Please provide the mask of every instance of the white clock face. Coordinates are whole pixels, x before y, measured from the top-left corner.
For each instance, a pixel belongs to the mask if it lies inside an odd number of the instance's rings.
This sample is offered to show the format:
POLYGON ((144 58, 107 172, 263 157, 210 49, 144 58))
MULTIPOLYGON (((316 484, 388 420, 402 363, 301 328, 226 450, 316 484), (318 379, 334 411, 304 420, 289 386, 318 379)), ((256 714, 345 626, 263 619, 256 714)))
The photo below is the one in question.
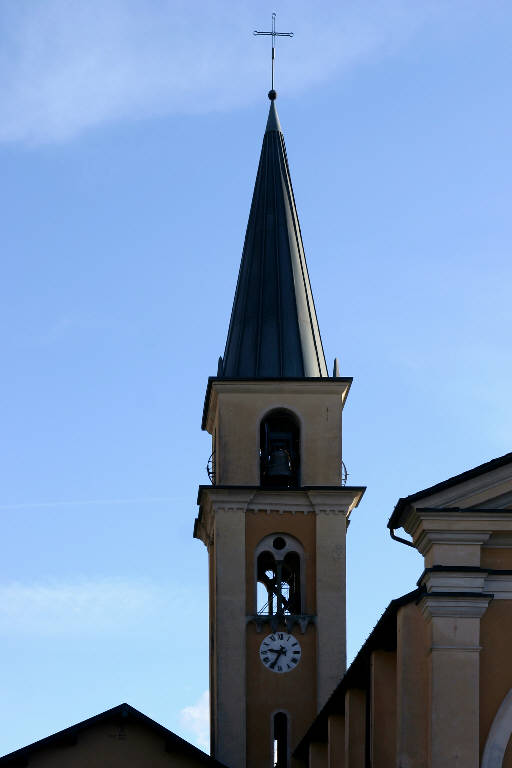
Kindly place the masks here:
POLYGON ((286 632, 276 632, 264 638, 260 646, 259 652, 261 661, 269 670, 281 674, 293 670, 299 663, 301 656, 301 647, 297 639, 292 635, 286 632))

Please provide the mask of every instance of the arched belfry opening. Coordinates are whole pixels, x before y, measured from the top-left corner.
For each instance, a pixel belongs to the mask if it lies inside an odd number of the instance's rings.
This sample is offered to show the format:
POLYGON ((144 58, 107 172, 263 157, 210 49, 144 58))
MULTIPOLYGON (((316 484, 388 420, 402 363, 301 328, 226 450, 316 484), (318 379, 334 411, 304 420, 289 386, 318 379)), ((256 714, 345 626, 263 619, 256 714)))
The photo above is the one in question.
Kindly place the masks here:
POLYGON ((299 488, 300 454, 300 430, 297 418, 294 414, 283 409, 278 409, 267 414, 260 424, 260 483, 262 487, 299 488))
POLYGON ((303 591, 302 587, 303 573, 303 549, 297 539, 286 534, 277 534, 265 537, 256 550, 257 611, 261 615, 281 616, 286 615, 299 615, 303 613, 303 591))

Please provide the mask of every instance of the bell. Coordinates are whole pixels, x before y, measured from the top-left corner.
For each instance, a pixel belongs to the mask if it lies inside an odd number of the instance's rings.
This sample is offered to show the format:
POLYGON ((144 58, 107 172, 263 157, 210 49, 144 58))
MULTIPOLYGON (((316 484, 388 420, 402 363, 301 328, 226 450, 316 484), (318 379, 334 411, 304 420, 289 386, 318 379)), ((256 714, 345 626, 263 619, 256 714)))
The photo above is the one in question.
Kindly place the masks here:
POLYGON ((292 474, 292 468, 289 453, 283 448, 275 448, 270 455, 267 474, 268 478, 290 478, 292 474))

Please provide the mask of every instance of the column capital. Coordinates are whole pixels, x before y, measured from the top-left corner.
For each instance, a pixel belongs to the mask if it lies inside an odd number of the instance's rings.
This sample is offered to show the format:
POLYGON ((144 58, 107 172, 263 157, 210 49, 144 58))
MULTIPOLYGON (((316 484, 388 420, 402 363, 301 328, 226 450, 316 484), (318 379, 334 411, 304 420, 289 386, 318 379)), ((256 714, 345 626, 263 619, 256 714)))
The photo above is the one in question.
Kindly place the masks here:
POLYGON ((425 595, 421 600, 419 604, 420 609, 425 617, 429 620, 433 618, 481 618, 484 614, 489 604, 493 598, 493 595, 488 593, 474 593, 466 592, 462 593, 442 592, 432 592, 425 595))

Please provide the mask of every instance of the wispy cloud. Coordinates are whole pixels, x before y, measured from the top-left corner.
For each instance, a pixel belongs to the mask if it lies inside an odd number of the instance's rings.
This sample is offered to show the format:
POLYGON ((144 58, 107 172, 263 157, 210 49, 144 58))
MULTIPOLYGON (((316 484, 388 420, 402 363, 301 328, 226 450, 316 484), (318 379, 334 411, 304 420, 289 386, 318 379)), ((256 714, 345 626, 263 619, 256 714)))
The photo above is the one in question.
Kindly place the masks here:
MULTIPOLYGON (((0 70, 0 141, 46 142, 66 140, 102 122, 164 114, 223 110, 258 98, 268 80, 269 60, 262 49, 269 41, 252 38, 251 30, 268 26, 273 5, 264 0, 260 3, 188 0, 62 0, 19 0, 0 6, 0 70)), ((342 3, 312 3, 306 0, 284 0, 279 6, 279 26, 295 31, 295 40, 283 42, 287 55, 278 54, 279 86, 294 94, 353 65, 362 59, 396 48, 430 18, 445 16, 458 0, 432 0, 428 4, 403 0, 352 0, 342 3)))
POLYGON ((181 710, 180 717, 180 723, 183 729, 191 734, 198 746, 205 750, 209 750, 209 729, 210 725, 209 702, 209 691, 205 690, 194 705, 187 706, 181 710))
MULTIPOLYGON (((156 614, 165 602, 165 597, 159 588, 149 583, 102 579, 77 581, 72 583, 26 583, 14 582, 0 586, 0 634, 27 633, 31 635, 93 634, 111 631, 123 632, 156 614)), ((181 605, 183 601, 178 594, 176 598, 181 605)))

